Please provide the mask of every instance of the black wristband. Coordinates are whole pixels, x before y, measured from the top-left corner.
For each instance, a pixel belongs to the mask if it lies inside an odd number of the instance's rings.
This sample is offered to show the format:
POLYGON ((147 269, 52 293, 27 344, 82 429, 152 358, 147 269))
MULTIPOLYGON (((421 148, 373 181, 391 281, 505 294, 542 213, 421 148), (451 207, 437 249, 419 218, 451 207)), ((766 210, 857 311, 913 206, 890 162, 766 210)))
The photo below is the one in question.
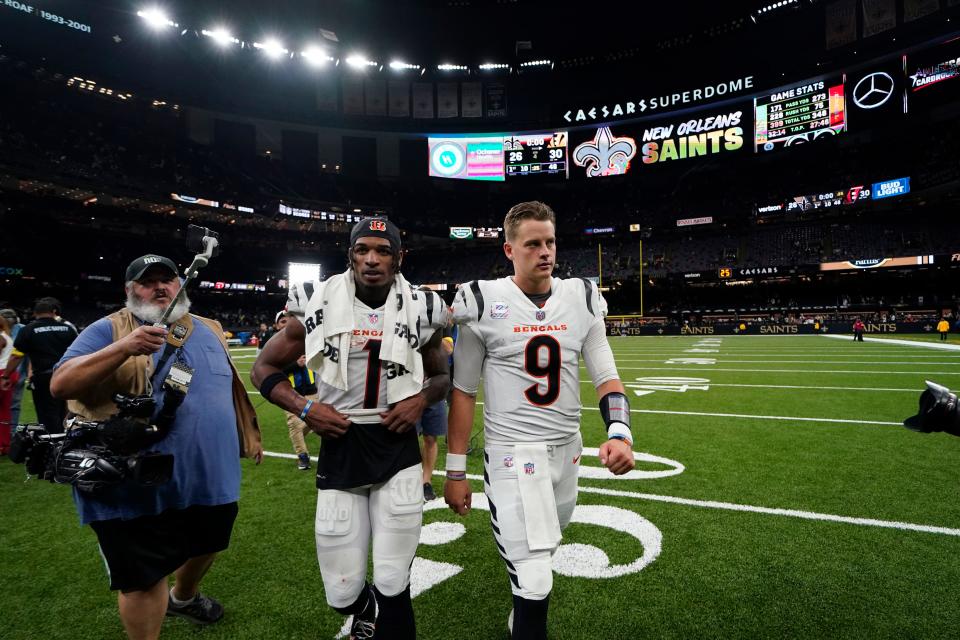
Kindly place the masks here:
POLYGON ((271 393, 276 385, 285 382, 289 385, 289 380, 286 375, 280 372, 276 372, 267 376, 261 383, 259 389, 261 396, 272 402, 271 393))
POLYGON ((608 428, 613 422, 618 422, 630 429, 630 408, 627 396, 619 392, 612 392, 605 395, 600 401, 599 405, 602 419, 608 428))

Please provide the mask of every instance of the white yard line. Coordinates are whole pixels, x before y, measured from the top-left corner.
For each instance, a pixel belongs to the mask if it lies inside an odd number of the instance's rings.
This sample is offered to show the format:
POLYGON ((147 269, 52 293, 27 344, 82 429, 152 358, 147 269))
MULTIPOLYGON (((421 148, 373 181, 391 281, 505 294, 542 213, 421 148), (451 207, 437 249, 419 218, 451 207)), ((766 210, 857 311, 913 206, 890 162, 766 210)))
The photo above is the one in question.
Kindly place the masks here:
POLYGON ((679 366, 677 367, 618 367, 618 370, 661 371, 702 371, 707 372, 714 371, 735 372, 739 373, 770 372, 799 374, 812 373, 837 374, 888 375, 888 374, 929 376, 938 375, 960 375, 960 372, 914 371, 877 371, 855 370, 822 370, 800 369, 756 369, 734 368, 695 367, 679 366))
MULTIPOLYGON (((707 386, 728 387, 761 388, 776 389, 799 389, 822 390, 864 391, 887 392, 902 392, 921 393, 924 389, 916 388, 882 388, 860 387, 828 386, 785 385, 770 385, 748 384, 726 383, 711 383, 705 383, 707 386)), ((625 381, 626 384, 630 384, 630 381, 625 381)))
MULTIPOLYGON (((789 517, 810 520, 895 529, 960 537, 960 529, 903 522, 845 516, 791 509, 773 508, 717 501, 708 501, 669 496, 587 486, 580 486, 578 492, 659 502, 704 508, 789 517)), ((264 456, 292 460, 297 460, 296 454, 265 451, 264 456)), ((484 479, 480 474, 467 474, 468 479, 478 481, 484 479)), ((435 470, 433 476, 445 477, 445 471, 435 470)), ((314 463, 318 459, 313 457, 314 463)))
MULTIPOLYGON (((842 361, 806 360, 775 360, 769 359, 747 360, 732 360, 723 358, 720 354, 700 353, 686 353, 673 356, 675 358, 705 357, 715 359, 717 363, 732 364, 754 364, 771 363, 848 365, 857 364, 880 365, 913 365, 924 366, 931 365, 960 366, 960 360, 949 362, 920 362, 898 361, 860 361, 856 360, 842 361)), ((664 362, 663 357, 654 359, 614 358, 619 362, 664 362)))
POLYGON ((903 522, 844 516, 791 509, 773 508, 714 501, 705 501, 669 496, 600 488, 580 486, 579 492, 631 498, 706 508, 782 516, 811 520, 896 529, 953 536, 960 536, 960 529, 903 522))
POLYGON ((827 351, 803 350, 803 353, 793 355, 776 351, 764 352, 737 352, 719 348, 715 353, 710 353, 710 350, 700 351, 685 350, 681 351, 676 350, 661 352, 630 352, 615 350, 614 355, 618 357, 622 355, 633 356, 654 356, 673 357, 688 356, 692 354, 715 355, 719 357, 756 357, 775 356, 785 358, 802 358, 814 355, 830 358, 836 358, 852 356, 866 358, 873 358, 892 357, 918 359, 941 358, 955 358, 960 360, 960 355, 940 354, 919 354, 901 351, 883 351, 876 353, 866 353, 850 351, 849 353, 838 353, 836 349, 827 351))
MULTIPOLYGON (((904 340, 892 338, 876 338, 866 337, 863 341, 880 344, 901 345, 949 351, 960 351, 960 345, 945 343, 920 341, 904 340)), ((844 339, 852 341, 852 337, 848 335, 837 335, 825 334, 821 337, 836 339, 844 339)))

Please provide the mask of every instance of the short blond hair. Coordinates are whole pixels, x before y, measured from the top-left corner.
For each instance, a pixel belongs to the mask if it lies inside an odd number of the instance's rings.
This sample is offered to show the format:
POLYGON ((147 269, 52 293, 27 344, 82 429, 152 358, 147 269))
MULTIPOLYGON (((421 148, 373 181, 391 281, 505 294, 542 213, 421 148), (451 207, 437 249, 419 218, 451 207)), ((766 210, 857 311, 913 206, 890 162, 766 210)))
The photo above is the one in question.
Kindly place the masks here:
POLYGON ((555 213, 549 206, 542 202, 538 201, 520 202, 513 206, 507 213, 504 220, 504 228, 506 240, 510 243, 516 236, 517 230, 523 221, 528 220, 549 221, 556 227, 555 213))

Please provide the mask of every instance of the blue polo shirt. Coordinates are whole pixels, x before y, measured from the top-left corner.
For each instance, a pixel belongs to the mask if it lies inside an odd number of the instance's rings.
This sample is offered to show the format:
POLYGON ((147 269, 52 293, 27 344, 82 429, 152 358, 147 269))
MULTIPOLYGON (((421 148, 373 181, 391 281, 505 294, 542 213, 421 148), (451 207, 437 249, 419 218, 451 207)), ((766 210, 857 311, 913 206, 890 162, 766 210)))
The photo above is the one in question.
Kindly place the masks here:
MULTIPOLYGON (((236 417, 232 397, 232 370, 226 353, 217 336, 203 322, 194 319, 194 329, 178 356, 171 356, 161 372, 155 376, 154 395, 159 408, 163 400, 162 383, 174 361, 179 360, 195 371, 185 399, 178 410, 171 430, 163 440, 151 447, 151 451, 174 454, 173 477, 168 483, 154 487, 145 487, 124 483, 96 497, 74 490, 74 498, 82 524, 109 519, 130 519, 146 515, 154 515, 168 509, 180 509, 196 505, 220 505, 238 501, 241 475, 236 417)), ((112 343, 112 324, 108 318, 102 318, 85 329, 65 352, 57 367, 72 358, 96 352, 112 343)), ((154 355, 154 367, 158 364, 162 350, 154 355)))

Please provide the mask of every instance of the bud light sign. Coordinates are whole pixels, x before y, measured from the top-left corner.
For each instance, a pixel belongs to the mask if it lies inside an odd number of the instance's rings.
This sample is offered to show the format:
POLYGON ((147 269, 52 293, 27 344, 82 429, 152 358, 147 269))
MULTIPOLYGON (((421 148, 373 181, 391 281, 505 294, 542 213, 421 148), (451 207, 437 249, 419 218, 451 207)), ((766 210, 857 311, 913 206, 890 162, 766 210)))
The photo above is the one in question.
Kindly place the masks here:
POLYGON ((901 178, 873 184, 872 189, 872 199, 879 199, 904 195, 910 192, 910 177, 901 178))

